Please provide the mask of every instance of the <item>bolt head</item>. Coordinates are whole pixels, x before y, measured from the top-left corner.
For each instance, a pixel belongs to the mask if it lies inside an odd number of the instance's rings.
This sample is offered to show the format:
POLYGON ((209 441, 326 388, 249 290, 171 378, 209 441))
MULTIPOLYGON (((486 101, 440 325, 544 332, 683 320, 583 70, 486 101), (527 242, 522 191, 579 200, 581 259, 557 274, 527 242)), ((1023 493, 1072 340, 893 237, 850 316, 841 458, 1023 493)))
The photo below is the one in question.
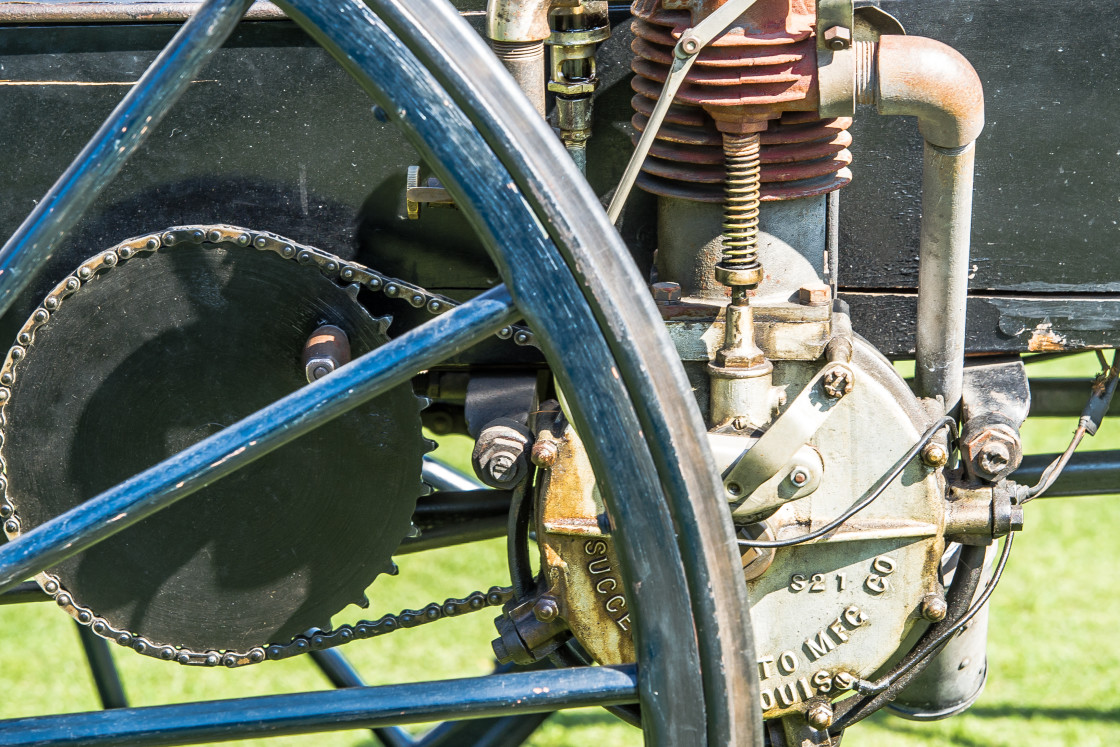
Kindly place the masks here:
POLYGON ((799 487, 804 486, 809 480, 811 476, 809 472, 803 467, 799 466, 796 467, 790 472, 789 477, 790 481, 795 485, 799 487))
POLYGON ((833 710, 830 703, 821 701, 813 704, 806 712, 806 720, 811 727, 817 730, 827 729, 831 725, 833 717, 833 710))
POLYGON ((929 594, 923 600, 921 604, 921 613, 923 618, 931 622, 939 622, 945 619, 948 609, 946 600, 942 596, 935 594, 929 594))
POLYGON ((949 456, 947 449, 941 443, 931 442, 924 447, 921 452, 921 460, 926 466, 934 469, 938 469, 943 467, 947 464, 949 456))
POLYGON ((847 690, 851 689, 855 682, 855 678, 850 673, 844 672, 840 672, 835 675, 833 682, 834 687, 841 691, 847 690))
POLYGON ((998 473, 1010 463, 1010 452, 1006 444, 996 441, 991 441, 982 448, 978 457, 977 466, 982 470, 993 475, 998 473))
POLYGON ((852 42, 852 34, 851 30, 843 26, 833 26, 824 32, 825 45, 831 50, 838 51, 846 49, 850 47, 852 42))
POLYGON ((822 283, 805 284, 799 288, 799 301, 801 305, 812 306, 816 307, 823 306, 827 306, 830 302, 830 287, 822 283))
POLYGON ((662 305, 679 301, 681 297, 681 289, 679 284, 674 282, 659 282, 651 285, 651 292, 656 303, 662 305))
POLYGON ((555 599, 548 597, 543 597, 535 605, 533 609, 533 613, 537 620, 544 622, 549 622, 555 619, 559 616, 559 608, 555 599))

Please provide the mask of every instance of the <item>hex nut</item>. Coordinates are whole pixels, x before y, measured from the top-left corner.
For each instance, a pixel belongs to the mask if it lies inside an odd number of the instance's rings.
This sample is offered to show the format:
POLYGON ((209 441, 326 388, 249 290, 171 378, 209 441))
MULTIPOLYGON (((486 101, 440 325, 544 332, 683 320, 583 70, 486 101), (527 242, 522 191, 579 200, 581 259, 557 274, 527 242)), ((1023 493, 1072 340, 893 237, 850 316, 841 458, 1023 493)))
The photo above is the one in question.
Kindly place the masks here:
POLYGON ((983 428, 964 444, 964 453, 971 471, 978 477, 994 481, 1006 476, 1017 469, 1022 459, 1022 447, 1018 435, 1010 426, 1000 423, 996 423, 983 428))
POLYGON ((838 51, 846 49, 850 47, 852 42, 852 33, 849 28, 842 26, 834 26, 824 31, 825 46, 834 51, 838 51))
POLYGON ((472 455, 472 461, 477 475, 483 482, 492 487, 507 487, 518 484, 528 473, 526 448, 528 444, 528 438, 512 428, 500 425, 490 428, 486 428, 480 435, 472 455))
POLYGON ((662 305, 679 301, 681 297, 681 288, 679 284, 674 282, 657 282, 650 286, 653 297, 657 304, 662 305))
POLYGON ((830 286, 822 283, 804 284, 799 289, 799 303, 802 305, 818 307, 821 306, 827 306, 831 300, 830 286))

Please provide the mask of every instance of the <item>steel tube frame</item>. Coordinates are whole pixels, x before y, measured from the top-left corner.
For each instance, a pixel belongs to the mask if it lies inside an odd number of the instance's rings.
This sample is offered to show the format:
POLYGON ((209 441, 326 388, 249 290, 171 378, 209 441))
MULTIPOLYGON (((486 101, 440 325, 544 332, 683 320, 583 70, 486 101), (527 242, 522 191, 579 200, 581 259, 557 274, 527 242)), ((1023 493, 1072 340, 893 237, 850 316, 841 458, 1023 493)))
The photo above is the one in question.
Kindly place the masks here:
POLYGON ((637 699, 637 676, 634 666, 620 667, 588 667, 496 675, 438 682, 371 687, 182 704, 0 721, 0 730, 5 745, 65 745, 69 747, 132 747, 184 744, 255 737, 269 737, 322 731, 373 728, 385 725, 542 712, 564 708, 631 703, 637 699))
MULTIPOLYGON (((1040 498, 1053 498, 1098 495, 1120 493, 1120 451, 1116 450, 1075 452, 1051 488, 1042 494, 1040 498)), ((1033 485, 1038 483, 1045 468, 1058 458, 1059 454, 1035 454, 1025 456, 1020 468, 1010 477, 1020 484, 1033 485)))
POLYGON ((221 46, 254 0, 207 0, 183 26, 106 120, 77 157, 0 250, 0 317, 5 313, 51 257, 68 233, 104 188, 119 172, 130 155, 141 145, 187 88, 215 50, 221 46))
POLYGON ((0 593, 158 511, 387 390, 410 379, 417 372, 445 360, 520 318, 505 286, 498 286, 339 368, 332 375, 324 377, 105 492, 0 547, 0 593))

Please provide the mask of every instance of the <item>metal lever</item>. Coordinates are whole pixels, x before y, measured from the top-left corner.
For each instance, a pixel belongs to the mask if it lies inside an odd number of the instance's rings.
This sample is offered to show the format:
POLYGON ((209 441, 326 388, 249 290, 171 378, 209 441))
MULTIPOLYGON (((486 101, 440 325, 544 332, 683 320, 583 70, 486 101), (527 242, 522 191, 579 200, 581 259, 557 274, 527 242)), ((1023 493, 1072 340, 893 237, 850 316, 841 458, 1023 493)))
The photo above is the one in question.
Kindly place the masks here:
POLYGON ((686 29, 675 46, 673 62, 653 111, 616 190, 608 209, 608 214, 612 223, 617 221, 640 170, 672 102, 701 50, 726 31, 757 0, 731 0, 690 29, 686 29))

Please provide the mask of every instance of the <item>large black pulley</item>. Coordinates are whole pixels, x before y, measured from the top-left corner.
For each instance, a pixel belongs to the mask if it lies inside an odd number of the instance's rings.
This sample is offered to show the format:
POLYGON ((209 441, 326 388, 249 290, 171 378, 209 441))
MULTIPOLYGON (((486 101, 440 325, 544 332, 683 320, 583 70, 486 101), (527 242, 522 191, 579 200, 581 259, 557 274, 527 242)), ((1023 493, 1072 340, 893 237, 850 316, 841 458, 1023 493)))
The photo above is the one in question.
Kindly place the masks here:
MULTIPOLYGON (((56 289, 37 312, 47 321, 9 355, 10 395, 5 407, 2 453, 17 532, 30 530, 307 384, 301 355, 311 333, 326 323, 344 330, 355 358, 385 343, 387 320, 373 318, 346 289, 296 259, 238 244, 191 241, 140 253, 96 256, 56 289)), ((349 603, 364 603, 363 591, 378 574, 392 569, 391 555, 407 533, 421 486, 421 457, 427 445, 421 434, 417 399, 404 384, 40 575, 40 584, 58 583, 77 618, 108 638, 126 632, 141 645, 182 652, 244 651, 287 640, 314 627, 329 629, 331 617, 349 603)))

